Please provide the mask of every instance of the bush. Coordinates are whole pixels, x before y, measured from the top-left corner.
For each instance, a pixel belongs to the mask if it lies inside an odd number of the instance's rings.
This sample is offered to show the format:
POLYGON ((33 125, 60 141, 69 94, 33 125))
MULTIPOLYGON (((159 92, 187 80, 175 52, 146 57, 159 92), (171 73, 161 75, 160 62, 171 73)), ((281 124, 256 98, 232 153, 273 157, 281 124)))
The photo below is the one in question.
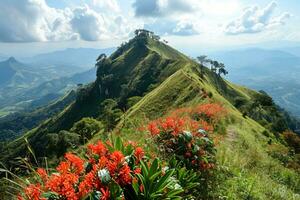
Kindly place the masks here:
POLYGON ((114 199, 181 199, 184 191, 194 186, 184 180, 186 179, 195 181, 195 176, 190 172, 185 172, 181 169, 163 167, 162 163, 159 159, 149 160, 142 148, 129 144, 124 144, 120 138, 109 142, 103 143, 99 141, 95 144, 88 145, 86 157, 83 159, 74 154, 70 153, 65 153, 65 160, 61 161, 57 168, 52 170, 40 168, 35 171, 36 176, 31 179, 31 182, 28 181, 21 183, 24 188, 18 196, 18 200, 46 199, 50 200, 57 199, 99 199, 103 200, 114 199), (183 187, 179 183, 184 184, 183 187), (177 181, 176 177, 180 178, 177 181))
POLYGON ((100 122, 92 118, 84 118, 74 124, 70 131, 80 135, 80 136, 82 143, 84 143, 90 139, 103 128, 103 124, 100 122))
POLYGON ((286 131, 283 133, 283 137, 286 142, 290 147, 294 149, 295 153, 300 153, 300 136, 296 134, 291 131, 286 131))
POLYGON ((183 108, 173 111, 170 116, 153 121, 148 124, 148 130, 158 145, 160 150, 165 153, 167 157, 174 155, 178 161, 182 161, 187 169, 194 169, 204 171, 214 167, 216 150, 215 150, 213 142, 209 136, 209 134, 214 132, 214 127, 224 114, 225 110, 220 104, 208 103, 192 107, 193 108, 183 108))

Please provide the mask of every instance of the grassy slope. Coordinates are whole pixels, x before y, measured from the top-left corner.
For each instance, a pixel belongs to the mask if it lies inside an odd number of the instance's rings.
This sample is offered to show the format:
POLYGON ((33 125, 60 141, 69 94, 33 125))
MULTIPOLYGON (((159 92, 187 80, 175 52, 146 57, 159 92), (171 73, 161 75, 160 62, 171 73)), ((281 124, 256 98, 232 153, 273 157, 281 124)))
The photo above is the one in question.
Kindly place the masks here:
MULTIPOLYGON (((142 120, 144 122, 148 119, 153 119, 161 116, 169 110, 177 107, 186 106, 205 101, 201 96, 202 88, 213 94, 212 99, 223 104, 227 109, 229 114, 228 119, 224 120, 224 124, 227 128, 226 134, 221 137, 222 139, 217 148, 218 149, 217 158, 222 172, 219 178, 220 185, 216 185, 216 195, 230 199, 300 199, 299 192, 299 186, 300 182, 299 175, 294 171, 284 167, 279 160, 273 158, 268 154, 268 150, 273 147, 286 150, 286 147, 276 142, 272 145, 268 145, 269 138, 261 133, 266 129, 250 118, 243 118, 242 115, 230 102, 235 95, 242 96, 249 100, 256 92, 243 87, 232 84, 226 81, 216 80, 216 77, 208 72, 203 81, 193 69, 194 63, 191 61, 187 61, 186 66, 171 76, 158 87, 149 93, 127 112, 127 126, 132 127, 138 127, 142 120)), ((149 143, 145 136, 138 135, 132 131, 124 131, 123 136, 129 139, 138 141, 142 143, 149 143)))
MULTIPOLYGON (((180 53, 164 44, 151 41, 149 42, 146 57, 142 56, 132 60, 132 49, 128 49, 120 56, 115 59, 112 67, 115 71, 115 74, 122 73, 121 66, 128 66, 127 72, 132 79, 130 84, 134 85, 141 79, 134 79, 138 76, 142 74, 138 72, 144 70, 144 62, 151 62, 156 59, 158 54, 162 59, 159 63, 163 63, 163 60, 173 60, 167 65, 161 65, 161 72, 159 75, 161 82, 157 87, 146 94, 138 103, 128 110, 118 127, 125 123, 127 128, 122 128, 121 135, 125 138, 138 141, 152 146, 146 136, 136 134, 135 130, 138 126, 146 121, 163 115, 173 108, 192 105, 208 100, 203 97, 203 91, 210 92, 213 100, 222 103, 227 109, 229 114, 222 124, 226 127, 226 133, 220 133, 221 140, 217 147, 218 149, 217 157, 219 164, 220 171, 219 184, 214 188, 217 195, 221 198, 226 196, 229 199, 300 199, 295 194, 296 188, 299 184, 299 179, 295 172, 284 167, 279 161, 272 158, 267 152, 271 147, 267 143, 269 139, 261 133, 266 130, 256 122, 248 118, 243 118, 241 113, 232 105, 233 98, 237 96, 242 96, 250 101, 255 92, 243 87, 235 85, 221 79, 205 68, 205 76, 201 79, 196 63, 180 53)), ((72 117, 72 112, 81 112, 85 109, 89 109, 93 108, 86 105, 75 110, 71 109, 75 106, 72 105, 51 121, 62 121, 67 118, 68 114, 72 117)), ((286 149, 283 145, 274 142, 277 149, 286 149)), ((22 139, 16 141, 10 146, 15 147, 20 144, 22 139)), ((35 129, 27 134, 27 136, 34 135, 35 129)), ((47 122, 46 124, 40 126, 47 126, 47 122)))

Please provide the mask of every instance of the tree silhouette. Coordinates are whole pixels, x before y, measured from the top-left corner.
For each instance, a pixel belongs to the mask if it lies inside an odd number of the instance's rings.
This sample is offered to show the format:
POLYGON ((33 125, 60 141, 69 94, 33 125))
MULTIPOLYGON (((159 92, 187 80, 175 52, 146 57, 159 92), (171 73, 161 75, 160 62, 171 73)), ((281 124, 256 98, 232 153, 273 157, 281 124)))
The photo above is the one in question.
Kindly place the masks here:
POLYGON ((225 68, 225 65, 223 63, 219 63, 218 69, 218 73, 219 77, 221 74, 226 75, 228 74, 228 72, 225 68))
POLYGON ((107 58, 106 54, 102 53, 103 54, 100 54, 96 60, 97 62, 102 61, 102 60, 107 58))
POLYGON ((197 59, 200 64, 200 69, 201 77, 203 75, 203 71, 205 63, 206 63, 210 60, 206 58, 208 57, 205 55, 200 55, 202 56, 198 56, 197 59))

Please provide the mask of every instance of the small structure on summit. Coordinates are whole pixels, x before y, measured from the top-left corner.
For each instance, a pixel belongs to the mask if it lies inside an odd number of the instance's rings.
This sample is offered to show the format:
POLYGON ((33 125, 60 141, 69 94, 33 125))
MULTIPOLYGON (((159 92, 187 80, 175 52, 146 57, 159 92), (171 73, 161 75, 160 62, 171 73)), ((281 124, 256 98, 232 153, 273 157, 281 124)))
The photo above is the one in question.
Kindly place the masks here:
POLYGON ((160 38, 159 36, 154 34, 154 32, 146 30, 147 29, 138 29, 136 30, 135 31, 135 36, 138 37, 143 37, 141 38, 145 37, 149 37, 155 40, 158 40, 159 42, 160 38))

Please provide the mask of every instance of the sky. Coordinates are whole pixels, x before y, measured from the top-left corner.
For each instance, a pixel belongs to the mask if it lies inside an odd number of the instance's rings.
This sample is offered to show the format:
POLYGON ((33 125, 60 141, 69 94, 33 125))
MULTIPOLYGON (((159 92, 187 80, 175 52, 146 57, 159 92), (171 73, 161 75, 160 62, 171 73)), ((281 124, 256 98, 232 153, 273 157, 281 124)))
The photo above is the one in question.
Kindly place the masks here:
POLYGON ((0 55, 27 56, 67 48, 77 48, 81 47, 98 48, 114 47, 133 36, 133 31, 138 28, 143 28, 151 30, 165 39, 174 47, 188 51, 192 49, 201 51, 208 50, 224 49, 251 44, 260 44, 275 43, 284 45, 287 41, 292 44, 300 41, 300 4, 299 0, 203 0, 72 0, 0 0, 0 55))

